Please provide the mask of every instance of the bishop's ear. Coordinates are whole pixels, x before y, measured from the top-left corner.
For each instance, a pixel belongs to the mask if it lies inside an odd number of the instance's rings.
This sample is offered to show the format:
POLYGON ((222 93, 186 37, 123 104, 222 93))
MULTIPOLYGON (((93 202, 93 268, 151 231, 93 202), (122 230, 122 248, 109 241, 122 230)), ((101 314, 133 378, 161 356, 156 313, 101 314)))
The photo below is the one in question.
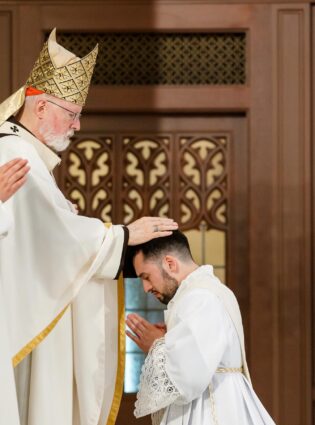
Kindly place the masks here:
POLYGON ((41 99, 37 101, 35 105, 35 114, 36 114, 38 118, 43 119, 47 109, 47 101, 43 99, 41 99))

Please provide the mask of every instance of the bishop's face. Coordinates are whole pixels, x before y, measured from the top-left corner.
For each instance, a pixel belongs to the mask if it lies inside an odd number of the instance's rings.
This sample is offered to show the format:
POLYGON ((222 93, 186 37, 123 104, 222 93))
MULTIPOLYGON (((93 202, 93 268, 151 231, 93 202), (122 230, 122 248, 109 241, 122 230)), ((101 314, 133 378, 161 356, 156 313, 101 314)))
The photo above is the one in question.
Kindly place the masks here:
POLYGON ((40 128, 40 132, 46 144, 57 151, 62 151, 66 149, 70 143, 70 139, 74 134, 74 132, 80 130, 80 116, 82 108, 81 106, 54 97, 54 98, 46 100, 46 115, 40 128))
POLYGON ((134 266, 137 276, 141 278, 143 286, 144 291, 147 293, 152 293, 158 300, 164 304, 168 304, 168 303, 174 296, 179 286, 179 282, 171 276, 168 272, 163 266, 163 261, 162 264, 158 263, 153 260, 145 260, 142 252, 140 252, 135 255, 134 260, 134 266))

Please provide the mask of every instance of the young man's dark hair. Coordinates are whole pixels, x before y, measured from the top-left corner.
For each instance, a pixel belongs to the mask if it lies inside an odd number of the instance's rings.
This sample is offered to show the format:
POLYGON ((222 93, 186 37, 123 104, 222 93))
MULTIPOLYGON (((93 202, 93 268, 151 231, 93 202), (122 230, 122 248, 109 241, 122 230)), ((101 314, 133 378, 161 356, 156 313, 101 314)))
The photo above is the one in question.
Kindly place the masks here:
POLYGON ((133 259, 138 252, 142 252, 145 259, 155 259, 158 261, 163 255, 175 253, 181 261, 192 260, 191 251, 187 237, 180 231, 176 230, 169 236, 161 238, 155 238, 148 242, 138 245, 128 247, 127 250, 124 266, 124 277, 136 277, 136 273, 133 266, 133 259))

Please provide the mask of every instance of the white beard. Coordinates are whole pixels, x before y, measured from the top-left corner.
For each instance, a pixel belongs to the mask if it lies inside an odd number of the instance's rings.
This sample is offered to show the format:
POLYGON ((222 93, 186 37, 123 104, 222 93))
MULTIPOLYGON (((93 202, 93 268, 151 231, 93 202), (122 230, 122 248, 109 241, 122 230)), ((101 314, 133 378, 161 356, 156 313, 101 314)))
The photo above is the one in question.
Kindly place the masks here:
POLYGON ((68 147, 70 143, 70 139, 74 134, 74 130, 70 130, 65 134, 59 134, 50 129, 50 127, 47 122, 46 124, 45 122, 40 126, 39 131, 43 138, 45 143, 46 144, 54 150, 58 152, 64 151, 68 147))

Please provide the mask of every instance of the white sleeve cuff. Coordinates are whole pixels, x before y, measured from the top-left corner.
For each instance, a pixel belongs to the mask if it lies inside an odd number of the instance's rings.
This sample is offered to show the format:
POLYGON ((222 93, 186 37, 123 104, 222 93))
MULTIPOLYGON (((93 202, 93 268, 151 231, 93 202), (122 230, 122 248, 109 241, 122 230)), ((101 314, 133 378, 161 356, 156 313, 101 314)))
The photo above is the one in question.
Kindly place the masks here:
POLYGON ((165 342, 164 337, 155 341, 150 350, 142 368, 140 380, 140 387, 135 405, 135 409, 134 413, 137 418, 156 412, 171 404, 180 397, 180 393, 174 385, 167 374, 165 366, 165 342))

